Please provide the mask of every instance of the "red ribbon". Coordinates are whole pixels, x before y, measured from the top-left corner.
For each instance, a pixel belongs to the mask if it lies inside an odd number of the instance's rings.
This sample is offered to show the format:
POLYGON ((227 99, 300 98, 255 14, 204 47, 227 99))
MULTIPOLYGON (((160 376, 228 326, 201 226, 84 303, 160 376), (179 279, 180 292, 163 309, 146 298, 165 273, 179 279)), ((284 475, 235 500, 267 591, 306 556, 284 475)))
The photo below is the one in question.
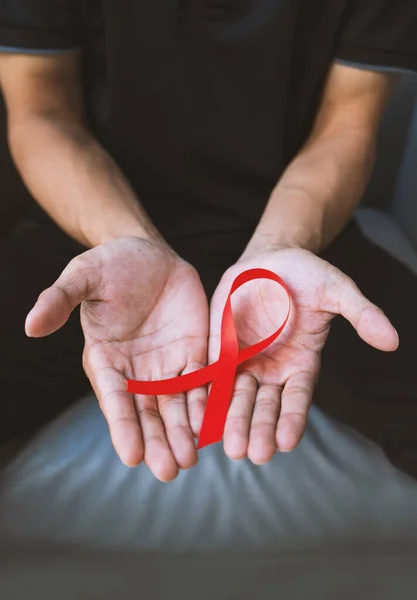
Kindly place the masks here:
POLYGON ((269 270, 257 268, 245 271, 238 275, 232 285, 226 301, 221 324, 221 347, 218 361, 194 372, 184 375, 164 380, 154 381, 145 381, 127 380, 127 391, 133 393, 147 395, 160 395, 181 393, 213 382, 209 395, 197 447, 200 448, 221 441, 229 407, 237 366, 261 352, 277 339, 283 330, 288 320, 290 312, 291 296, 287 285, 279 276, 269 270), (278 283, 287 291, 288 301, 288 310, 285 318, 278 330, 264 340, 239 351, 237 334, 233 318, 231 303, 231 296, 239 288, 246 283, 256 279, 268 279, 278 283))

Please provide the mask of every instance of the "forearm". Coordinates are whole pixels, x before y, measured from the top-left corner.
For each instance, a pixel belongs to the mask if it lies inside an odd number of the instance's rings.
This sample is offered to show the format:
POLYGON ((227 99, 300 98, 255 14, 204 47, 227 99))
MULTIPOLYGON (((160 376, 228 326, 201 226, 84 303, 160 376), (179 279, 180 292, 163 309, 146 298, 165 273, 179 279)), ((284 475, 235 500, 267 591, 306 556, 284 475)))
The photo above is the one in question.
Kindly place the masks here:
POLYGON ((299 246, 317 253, 334 239, 352 215, 366 188, 374 161, 375 151, 375 137, 369 133, 349 128, 327 134, 317 139, 313 137, 290 165, 273 191, 265 212, 251 241, 251 247, 268 240, 273 244, 299 246))
POLYGON ((126 179, 117 165, 100 146, 83 124, 65 120, 59 116, 49 115, 33 115, 11 125, 9 129, 9 142, 15 162, 29 190, 42 207, 66 232, 87 247, 92 247, 118 237, 135 236, 147 239, 161 239, 126 179))
POLYGON ((265 212, 247 249, 249 253, 266 244, 278 246, 298 246, 317 253, 332 241, 351 217, 365 190, 374 162, 380 122, 396 79, 388 74, 354 68, 335 63, 330 71, 321 102, 309 139, 283 175, 273 191, 265 212))

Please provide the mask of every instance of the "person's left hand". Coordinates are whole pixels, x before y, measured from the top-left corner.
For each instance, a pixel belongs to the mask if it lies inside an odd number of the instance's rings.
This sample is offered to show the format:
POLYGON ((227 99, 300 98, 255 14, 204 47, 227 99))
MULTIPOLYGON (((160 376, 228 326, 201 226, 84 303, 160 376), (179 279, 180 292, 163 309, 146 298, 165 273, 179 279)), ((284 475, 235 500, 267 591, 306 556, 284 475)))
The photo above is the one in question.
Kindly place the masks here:
MULTIPOLYGON (((226 454, 233 459, 248 457, 254 464, 263 464, 269 461, 277 450, 286 452, 295 448, 301 439, 306 426, 307 415, 320 369, 320 355, 327 338, 332 318, 340 313, 350 322, 363 340, 375 348, 385 351, 394 351, 398 345, 398 334, 382 311, 365 298, 352 280, 336 268, 308 251, 296 248, 265 248, 252 253, 246 253, 238 262, 225 272, 211 301, 210 326, 209 363, 217 360, 219 351, 219 336, 222 313, 232 282, 239 273, 249 268, 263 268, 271 270, 283 278, 291 290, 292 304, 290 319, 283 333, 271 346, 239 367, 224 433, 224 446, 226 454)), ((258 280, 246 284, 232 296, 232 306, 240 347, 248 346, 272 334, 282 324, 288 306, 283 290, 274 281, 258 280)))

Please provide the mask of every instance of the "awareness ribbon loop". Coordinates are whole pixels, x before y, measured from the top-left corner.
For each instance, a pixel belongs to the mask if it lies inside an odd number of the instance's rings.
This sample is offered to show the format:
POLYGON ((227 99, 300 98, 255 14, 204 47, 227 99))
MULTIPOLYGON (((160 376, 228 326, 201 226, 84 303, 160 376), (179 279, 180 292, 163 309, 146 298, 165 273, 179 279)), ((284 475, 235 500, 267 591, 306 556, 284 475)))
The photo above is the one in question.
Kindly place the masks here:
POLYGON ((221 325, 221 341, 219 357, 218 361, 191 373, 163 380, 153 381, 145 381, 127 380, 127 392, 146 395, 160 395, 181 393, 207 384, 212 381, 197 448, 199 448, 221 441, 229 407, 237 366, 261 352, 277 339, 287 324, 290 313, 291 303, 291 297, 288 285, 276 274, 266 269, 256 268, 247 270, 239 274, 233 282, 224 307, 221 325), (265 339, 239 351, 237 335, 232 312, 231 297, 236 290, 249 281, 258 279, 267 279, 277 282, 286 291, 288 300, 288 309, 286 315, 279 329, 265 339))

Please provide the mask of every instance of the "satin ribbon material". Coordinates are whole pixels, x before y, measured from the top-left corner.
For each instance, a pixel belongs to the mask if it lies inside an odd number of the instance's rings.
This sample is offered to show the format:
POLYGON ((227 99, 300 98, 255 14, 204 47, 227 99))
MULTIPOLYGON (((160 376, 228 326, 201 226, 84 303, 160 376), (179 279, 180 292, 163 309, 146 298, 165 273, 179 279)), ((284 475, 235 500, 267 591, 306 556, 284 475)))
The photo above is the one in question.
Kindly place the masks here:
POLYGON ((276 340, 286 326, 290 314, 291 300, 290 292, 287 285, 277 274, 265 269, 258 268, 245 271, 238 275, 232 285, 224 307, 221 325, 221 343, 218 361, 194 372, 184 375, 168 379, 155 381, 145 381, 127 380, 127 390, 132 393, 147 395, 160 395, 181 393, 207 384, 212 381, 197 448, 199 448, 221 441, 230 404, 236 370, 239 365, 266 349, 272 342, 276 340), (268 279, 276 282, 282 286, 287 293, 288 301, 288 308, 285 319, 277 331, 265 339, 253 345, 239 351, 237 335, 232 312, 231 297, 236 290, 249 281, 258 279, 268 279))

